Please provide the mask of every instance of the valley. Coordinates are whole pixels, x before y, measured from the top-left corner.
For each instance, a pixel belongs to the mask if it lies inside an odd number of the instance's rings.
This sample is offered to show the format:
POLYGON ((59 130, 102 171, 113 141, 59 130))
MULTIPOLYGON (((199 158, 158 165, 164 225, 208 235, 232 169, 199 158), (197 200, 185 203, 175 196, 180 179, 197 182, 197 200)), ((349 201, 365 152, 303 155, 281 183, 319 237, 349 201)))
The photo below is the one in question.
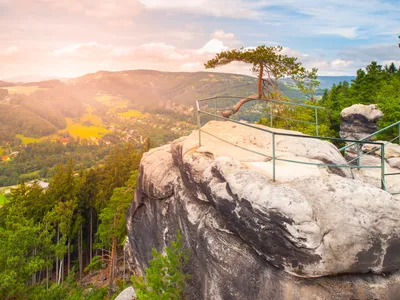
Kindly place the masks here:
MULTIPOLYGON (((102 71, 65 81, 53 80, 29 83, 0 82, 0 144, 3 161, 0 165, 0 186, 17 184, 22 180, 32 180, 43 179, 54 174, 57 162, 65 163, 70 157, 80 164, 79 147, 93 147, 105 154, 111 146, 124 142, 129 142, 139 149, 148 139, 152 146, 159 146, 182 136, 188 135, 195 127, 194 100, 217 95, 223 96, 234 95, 249 96, 256 92, 256 78, 248 76, 220 73, 199 72, 195 73, 180 73, 143 70, 111 72, 102 71), (26 162, 26 158, 20 158, 37 143, 59 144, 71 150, 61 151, 59 161, 55 161, 42 155, 31 156, 31 160, 37 161, 37 165, 22 166, 22 162, 26 162)), ((283 93, 290 97, 304 98, 300 92, 282 84, 283 93)), ((93 166, 101 161, 101 157, 88 160, 87 168, 93 166)))

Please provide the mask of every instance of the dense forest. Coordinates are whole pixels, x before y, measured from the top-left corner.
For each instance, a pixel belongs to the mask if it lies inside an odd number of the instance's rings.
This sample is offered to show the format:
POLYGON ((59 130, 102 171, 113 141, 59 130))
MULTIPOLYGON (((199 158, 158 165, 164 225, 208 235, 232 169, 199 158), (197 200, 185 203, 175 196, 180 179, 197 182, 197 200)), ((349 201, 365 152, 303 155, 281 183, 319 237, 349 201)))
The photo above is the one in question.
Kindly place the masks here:
POLYGON ((326 107, 327 123, 337 137, 340 129, 340 112, 345 108, 354 104, 377 104, 384 114, 383 119, 379 122, 379 127, 382 128, 400 120, 400 70, 393 64, 384 67, 375 62, 373 62, 367 66, 365 71, 361 69, 357 71, 357 75, 355 79, 351 81, 351 84, 346 81, 332 86, 331 90, 325 90, 322 98, 317 104, 326 107))
MULTIPOLYGON (((324 107, 326 109, 318 111, 319 131, 319 136, 335 137, 339 137, 341 119, 340 114, 343 109, 354 104, 377 104, 384 114, 383 118, 378 124, 380 129, 400 120, 400 71, 393 63, 388 66, 382 66, 374 62, 367 66, 365 70, 361 69, 357 70, 357 76, 350 82, 344 81, 333 85, 331 89, 324 91, 321 100, 307 100, 303 103, 324 107)), ((308 134, 315 135, 315 124, 309 124, 315 122, 315 113, 312 108, 288 106, 282 105, 273 105, 273 127, 282 128, 299 131, 308 134)), ((260 119, 259 123, 270 126, 270 105, 269 103, 264 113, 265 116, 260 119)), ((397 135, 397 127, 392 130, 378 137, 384 139, 390 139, 397 135)), ((292 99, 286 101, 294 101, 292 99)))
POLYGON ((92 167, 102 163, 106 155, 110 152, 111 146, 103 143, 95 144, 85 140, 81 141, 77 139, 70 138, 65 145, 59 141, 55 142, 51 141, 45 141, 38 143, 33 143, 29 144, 25 147, 21 147, 17 156, 8 162, 0 162, 0 186, 8 186, 17 184, 23 181, 37 180, 52 177, 56 172, 57 164, 64 164, 71 160, 75 162, 75 169, 83 169, 92 167))
MULTIPOLYGON (((76 171, 76 166, 72 159, 65 164, 59 164, 48 188, 44 189, 37 184, 22 184, 12 190, 0 212, 0 299, 82 299, 83 288, 79 285, 93 268, 93 261, 101 264, 97 268, 107 275, 110 296, 118 290, 119 284, 113 284, 117 272, 118 259, 125 236, 125 214, 135 188, 138 167, 142 154, 147 148, 136 150, 129 143, 115 147, 107 156, 103 164, 94 168, 82 168, 76 171)), ((102 299, 108 293, 106 289, 93 286, 85 299, 102 299)))

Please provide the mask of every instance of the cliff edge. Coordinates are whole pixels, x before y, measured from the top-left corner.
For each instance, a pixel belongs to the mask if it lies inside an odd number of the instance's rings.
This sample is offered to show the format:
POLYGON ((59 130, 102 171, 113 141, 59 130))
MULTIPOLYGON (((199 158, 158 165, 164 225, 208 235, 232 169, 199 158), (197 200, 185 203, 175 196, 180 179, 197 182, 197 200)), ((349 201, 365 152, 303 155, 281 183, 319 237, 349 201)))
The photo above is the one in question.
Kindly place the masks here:
MULTIPOLYGON (((161 251, 175 236, 179 228, 192 255, 185 270, 193 276, 186 289, 187 299, 396 299, 400 293, 400 277, 397 272, 400 267, 400 202, 388 193, 373 185, 354 178, 350 168, 321 167, 284 161, 276 161, 276 181, 272 181, 272 162, 269 154, 272 150, 271 134, 229 122, 210 121, 202 129, 230 142, 227 143, 202 132, 202 146, 198 147, 198 131, 171 144, 151 150, 142 158, 137 191, 129 209, 127 221, 128 243, 131 265, 135 272, 142 273, 151 258, 151 247, 161 251)), ((275 145, 276 157, 308 163, 335 164, 347 165, 346 161, 333 144, 320 140, 290 136, 276 136, 275 145)), ((299 133, 270 128, 276 132, 299 133)))

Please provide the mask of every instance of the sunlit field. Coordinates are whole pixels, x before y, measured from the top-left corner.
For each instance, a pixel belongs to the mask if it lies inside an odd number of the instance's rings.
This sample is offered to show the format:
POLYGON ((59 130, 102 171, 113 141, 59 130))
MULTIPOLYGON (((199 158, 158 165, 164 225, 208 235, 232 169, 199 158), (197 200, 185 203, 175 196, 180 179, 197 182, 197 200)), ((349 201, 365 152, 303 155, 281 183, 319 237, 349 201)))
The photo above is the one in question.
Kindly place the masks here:
POLYGON ((86 113, 81 117, 80 121, 83 123, 87 121, 88 121, 93 125, 97 126, 101 126, 102 125, 101 118, 97 116, 90 113, 86 113))
POLYGON ((17 134, 16 137, 20 139, 21 139, 22 143, 25 145, 32 143, 39 142, 40 142, 44 139, 42 138, 37 138, 25 137, 25 136, 21 134, 17 134))
POLYGON ((126 118, 133 117, 145 117, 146 115, 147 114, 142 114, 140 111, 136 110, 128 110, 128 111, 120 113, 117 114, 121 116, 122 117, 126 118))
POLYGON ((14 86, 10 87, 5 87, 2 89, 7 89, 9 94, 23 94, 28 95, 38 90, 47 90, 47 88, 40 88, 37 86, 14 86))
POLYGON ((98 138, 104 135, 105 134, 110 132, 111 131, 107 129, 102 126, 85 126, 80 123, 74 123, 72 119, 70 118, 66 118, 67 123, 67 127, 65 131, 68 131, 71 135, 75 137, 86 138, 86 139, 91 137, 98 138))

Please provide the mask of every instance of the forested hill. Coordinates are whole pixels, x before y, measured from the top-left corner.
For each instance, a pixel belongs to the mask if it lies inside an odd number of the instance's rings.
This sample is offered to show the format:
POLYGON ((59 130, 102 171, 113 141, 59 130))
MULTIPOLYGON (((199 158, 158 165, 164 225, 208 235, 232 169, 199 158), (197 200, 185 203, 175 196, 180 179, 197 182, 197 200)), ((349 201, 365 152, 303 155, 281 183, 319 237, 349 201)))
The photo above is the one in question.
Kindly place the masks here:
MULTIPOLYGON (((195 73, 149 71, 149 70, 110 72, 102 71, 80 77, 63 82, 56 80, 51 80, 39 82, 21 83, 0 82, 0 141, 4 141, 19 144, 17 135, 32 138, 40 138, 58 134, 61 139, 60 131, 70 131, 72 122, 76 124, 91 121, 95 118, 96 125, 114 126, 119 124, 111 124, 117 118, 111 118, 111 114, 122 113, 128 113, 131 108, 139 111, 163 113, 165 108, 169 108, 175 104, 187 106, 178 108, 183 111, 193 107, 196 99, 218 95, 224 95, 247 96, 256 93, 256 78, 248 76, 220 73, 199 72, 195 73)), ((302 94, 296 89, 288 87, 282 84, 283 93, 291 98, 303 98, 302 94)), ((99 130, 105 131, 104 127, 99 130)))
MULTIPOLYGON (((201 72, 165 72, 149 70, 131 70, 127 71, 114 72, 102 71, 69 80, 67 83, 80 90, 89 91, 102 91, 100 92, 126 97, 141 105, 152 105, 169 100, 176 103, 189 105, 193 105, 196 99, 219 95, 248 96, 257 92, 256 78, 251 76, 223 73, 201 72)), ((298 90, 287 87, 282 84, 281 87, 284 94, 290 98, 300 98, 304 97, 298 90)))

